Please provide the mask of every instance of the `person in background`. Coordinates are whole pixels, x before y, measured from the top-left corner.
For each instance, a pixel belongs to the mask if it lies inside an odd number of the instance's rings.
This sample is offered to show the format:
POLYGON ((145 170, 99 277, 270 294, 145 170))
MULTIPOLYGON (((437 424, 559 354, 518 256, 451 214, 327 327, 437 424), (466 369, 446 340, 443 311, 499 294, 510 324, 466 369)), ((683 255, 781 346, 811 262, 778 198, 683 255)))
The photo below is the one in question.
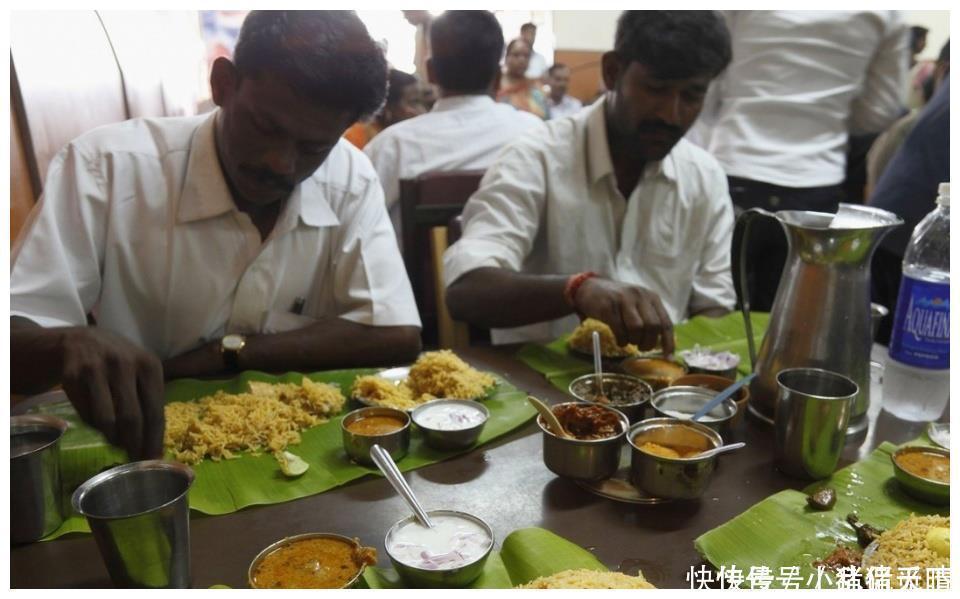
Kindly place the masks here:
POLYGON ((499 62, 504 43, 501 27, 491 11, 446 11, 434 21, 431 30, 432 55, 427 62, 428 80, 439 89, 439 98, 430 112, 402 122, 382 132, 365 149, 383 185, 386 203, 391 212, 399 235, 399 180, 415 178, 422 173, 455 170, 480 170, 488 168, 498 153, 514 139, 532 129, 542 126, 542 121, 532 115, 495 102, 492 97, 500 79, 499 62))
POLYGON ((911 109, 918 109, 924 106, 930 97, 928 86, 934 66, 931 60, 919 60, 918 56, 925 50, 927 43, 928 29, 921 26, 910 26, 910 44, 909 71, 906 83, 908 87, 907 96, 907 106, 911 109))
MULTIPOLYGON (((846 151, 849 134, 879 133, 895 121, 902 112, 901 96, 908 58, 907 28, 896 11, 731 11, 725 14, 733 42, 733 61, 723 76, 714 83, 694 134, 704 148, 717 158, 728 176, 732 200, 739 210, 760 207, 771 211, 795 209, 834 212, 845 198, 843 186, 846 175, 846 151)), ((760 219, 751 230, 748 249, 752 264, 747 280, 751 307, 759 311, 771 310, 787 253, 787 241, 780 225, 771 219, 760 219)), ((733 273, 739 281, 739 243, 734 249, 733 273)), ((862 203, 862 195, 848 200, 862 203)))
POLYGON ((507 103, 518 109, 535 115, 543 119, 550 118, 546 98, 539 86, 535 81, 528 79, 525 74, 530 60, 531 50, 529 44, 521 38, 516 38, 508 44, 504 61, 504 70, 496 97, 497 101, 507 103))
MULTIPOLYGON (((867 176, 866 197, 870 198, 877 182, 882 175, 889 162, 913 127, 919 117, 921 109, 914 109, 900 119, 878 137, 870 149, 867 158, 867 176)), ((949 73, 950 64, 949 44, 949 39, 942 48, 935 65, 931 80, 930 98, 949 73)))
POLYGON ((51 162, 42 197, 14 247, 10 272, 11 392, 29 394, 60 384, 80 416, 135 459, 161 456, 164 430, 163 379, 212 376, 248 370, 310 372, 336 367, 409 362, 420 352, 419 317, 376 176, 366 157, 341 137, 350 124, 376 111, 386 96, 387 60, 352 11, 252 11, 244 21, 232 61, 222 56, 213 63, 210 81, 216 112, 193 117, 135 119, 93 130, 68 143, 51 162))
POLYGON ((627 11, 618 18, 614 49, 601 57, 606 97, 571 117, 548 122, 544 128, 516 140, 498 158, 464 208, 464 234, 444 255, 448 307, 453 318, 489 328, 521 328, 491 331, 493 343, 550 339, 571 332, 581 317, 594 317, 610 325, 620 343, 632 342, 647 350, 659 344, 667 355, 674 350, 672 323, 694 315, 721 316, 734 306, 735 297, 730 272, 730 246, 734 216, 723 171, 711 156, 682 137, 698 117, 709 84, 730 62, 730 37, 722 18, 712 11, 627 11))
POLYGON ((567 94, 570 75, 570 69, 566 65, 558 63, 553 65, 548 69, 547 82, 548 87, 547 100, 551 119, 557 119, 577 113, 583 106, 580 100, 567 94))
POLYGON ((426 62, 431 52, 430 45, 430 30, 432 22, 432 16, 428 10, 403 10, 402 12, 406 21, 416 28, 415 35, 414 61, 415 73, 416 78, 424 83, 427 79, 426 62))
POLYGON ((921 26, 910 26, 910 47, 909 66, 911 69, 918 64, 917 56, 922 54, 927 44, 927 37, 929 32, 928 28, 921 26))
POLYGON ((887 343, 891 333, 902 274, 902 261, 913 230, 924 216, 933 209, 939 183, 950 181, 950 121, 949 50, 945 67, 938 65, 940 81, 932 99, 922 110, 914 125, 886 167, 867 203, 895 213, 904 219, 904 224, 896 228, 883 239, 873 258, 871 283, 873 301, 888 307, 890 315, 881 322, 877 337, 879 342, 887 343))
POLYGON ((534 80, 541 80, 546 72, 548 63, 544 57, 533 49, 534 48, 537 32, 537 28, 535 24, 529 22, 522 25, 520 31, 520 38, 526 42, 531 51, 529 64, 525 73, 526 78, 534 80))
POLYGON ((385 104, 373 119, 363 122, 357 122, 345 132, 344 137, 359 149, 363 149, 378 133, 394 124, 419 115, 425 111, 421 101, 418 80, 410 74, 391 68, 388 77, 389 84, 387 98, 385 104))

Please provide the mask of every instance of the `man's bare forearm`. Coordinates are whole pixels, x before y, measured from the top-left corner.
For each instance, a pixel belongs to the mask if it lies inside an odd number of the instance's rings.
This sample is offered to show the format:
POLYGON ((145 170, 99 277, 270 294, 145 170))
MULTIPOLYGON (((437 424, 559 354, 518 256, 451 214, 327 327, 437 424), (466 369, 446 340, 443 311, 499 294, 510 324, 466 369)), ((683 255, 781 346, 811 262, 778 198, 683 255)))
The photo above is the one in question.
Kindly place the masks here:
POLYGON ((487 267, 472 271, 464 275, 447 288, 446 297, 449 309, 453 318, 489 328, 514 327, 560 318, 573 313, 572 309, 565 301, 563 295, 568 275, 536 275, 520 273, 492 267, 487 267))
MULTIPOLYGON (((335 368, 388 365, 408 363, 414 360, 421 349, 420 332, 417 327, 403 326, 384 327, 364 325, 337 318, 329 318, 304 328, 282 333, 249 336, 239 359, 239 370, 260 370, 270 372, 297 371, 307 372, 335 368)), ((213 375, 227 372, 220 351, 220 341, 215 340, 199 348, 164 361, 164 375, 166 379, 213 375)))
POLYGON ((22 394, 33 394, 42 392, 59 383, 63 368, 62 359, 62 343, 65 327, 45 328, 26 318, 14 316, 10 318, 10 340, 11 392, 22 394))

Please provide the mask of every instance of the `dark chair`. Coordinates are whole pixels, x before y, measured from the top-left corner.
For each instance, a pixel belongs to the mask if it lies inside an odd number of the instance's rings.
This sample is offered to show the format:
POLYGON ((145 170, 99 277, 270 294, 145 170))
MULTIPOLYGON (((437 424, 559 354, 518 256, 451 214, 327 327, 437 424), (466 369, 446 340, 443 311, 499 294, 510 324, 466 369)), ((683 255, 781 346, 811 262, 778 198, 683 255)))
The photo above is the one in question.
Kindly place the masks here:
POLYGON ((400 181, 401 238, 405 263, 423 324, 422 336, 426 346, 436 345, 438 341, 438 304, 436 298, 437 283, 443 284, 435 275, 431 255, 431 228, 436 227, 446 227, 450 219, 460 214, 466 201, 479 187, 484 171, 450 171, 426 173, 414 179, 400 181))

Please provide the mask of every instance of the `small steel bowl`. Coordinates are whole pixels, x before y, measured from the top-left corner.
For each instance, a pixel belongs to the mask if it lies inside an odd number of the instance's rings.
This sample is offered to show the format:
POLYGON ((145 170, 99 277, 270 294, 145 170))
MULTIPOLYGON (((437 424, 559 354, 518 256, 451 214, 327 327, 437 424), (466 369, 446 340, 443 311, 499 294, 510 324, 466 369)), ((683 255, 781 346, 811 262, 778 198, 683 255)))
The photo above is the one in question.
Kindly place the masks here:
POLYGON ((391 538, 395 531, 401 527, 415 520, 416 516, 412 515, 397 522, 388 530, 384 542, 385 549, 396 571, 411 586, 417 588, 455 588, 466 587, 479 577, 494 545, 495 539, 492 528, 484 521, 478 517, 467 513, 453 510, 428 510, 428 516, 454 516, 470 520, 480 525, 490 537, 490 545, 482 556, 471 562, 456 568, 429 570, 410 565, 400 561, 390 552, 391 538))
POLYGON ((950 455, 949 450, 936 447, 907 446, 899 449, 891 455, 894 471, 894 476, 905 492, 918 499, 932 504, 943 505, 949 504, 950 496, 950 484, 922 477, 904 469, 898 462, 898 457, 908 453, 928 453, 943 456, 949 459, 950 455))
MULTIPOLYGON (((254 575, 261 562, 269 555, 283 547, 299 541, 316 538, 327 538, 339 540, 355 547, 358 552, 362 547, 357 539, 353 539, 342 535, 331 533, 305 533, 284 538, 271 544, 260 552, 253 560, 248 568, 248 586, 252 589, 263 588, 255 586, 254 575)), ((353 588, 361 578, 366 567, 366 564, 361 564, 357 572, 346 584, 338 588, 353 588)))
POLYGON ((402 459, 408 452, 410 441, 410 415, 404 411, 385 407, 365 407, 350 412, 341 421, 341 429, 343 446, 347 454, 353 461, 366 466, 376 467, 370 456, 370 450, 376 443, 386 450, 395 461, 402 459), (386 434, 376 435, 363 435, 349 431, 347 427, 356 420, 372 416, 387 416, 395 418, 404 423, 401 428, 386 434))
POLYGON ((687 373, 686 368, 683 364, 663 358, 655 357, 632 357, 624 360, 620 365, 620 370, 625 373, 639 378, 647 382, 655 392, 669 385, 676 379, 687 373))
POLYGON ((477 441, 490 415, 489 410, 479 402, 471 400, 453 399, 440 399, 431 401, 416 408, 411 415, 413 421, 423 433, 426 444, 431 447, 441 450, 455 450, 469 448, 477 441), (467 405, 471 408, 477 410, 483 414, 483 420, 478 424, 468 428, 453 430, 442 430, 425 426, 420 421, 425 413, 439 405, 467 405))
POLYGON ((668 445, 684 445, 706 450, 721 446, 723 442, 721 436, 714 430, 697 423, 669 418, 652 418, 636 424, 629 431, 627 439, 631 446, 631 458, 630 479, 635 486, 655 497, 675 499, 697 499, 705 492, 715 468, 717 457, 668 458, 650 454, 638 448, 646 441, 668 445))
MULTIPOLYGON (((621 428, 620 434, 603 439, 589 440, 558 437, 549 430, 542 416, 538 416, 537 422, 543 433, 543 460, 546 467, 559 476, 581 480, 600 480, 612 477, 619 468, 621 447, 630 425, 626 416, 618 410, 598 404, 592 404, 617 414, 620 420, 621 428)), ((553 406, 582 405, 582 402, 567 402, 553 406)))
MULTIPOLYGON (((696 386, 669 386, 655 393, 651 401, 654 412, 660 417, 680 419, 688 419, 717 395, 716 391, 696 386)), ((696 422, 714 430, 724 437, 729 436, 732 431, 732 422, 738 411, 738 405, 732 398, 728 398, 696 422)))
MULTIPOLYGON (((687 374, 673 381, 672 386, 691 386, 707 388, 717 392, 723 391, 728 387, 735 382, 735 376, 730 378, 712 375, 702 374, 687 374)), ((731 427, 736 427, 743 419, 747 409, 750 395, 750 385, 743 385, 733 397, 737 405, 738 410, 731 423, 731 427)))
POLYGON ((637 377, 625 374, 607 373, 602 374, 603 382, 605 389, 608 384, 633 386, 639 389, 640 400, 629 403, 610 403, 597 402, 590 399, 596 392, 596 374, 583 375, 573 380, 568 387, 568 392, 582 402, 613 408, 626 415, 632 423, 643 419, 646 408, 653 393, 651 386, 643 380, 637 377))

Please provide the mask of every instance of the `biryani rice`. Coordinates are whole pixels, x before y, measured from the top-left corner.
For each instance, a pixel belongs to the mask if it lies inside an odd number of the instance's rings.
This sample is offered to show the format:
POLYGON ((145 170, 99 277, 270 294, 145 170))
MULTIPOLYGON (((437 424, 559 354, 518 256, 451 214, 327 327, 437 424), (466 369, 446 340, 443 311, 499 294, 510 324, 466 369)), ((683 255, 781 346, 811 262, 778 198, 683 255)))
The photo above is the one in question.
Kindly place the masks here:
POLYGON ((188 464, 195 464, 207 457, 215 461, 237 457, 237 452, 250 451, 256 454, 262 451, 279 452, 300 441, 300 431, 324 422, 342 410, 345 400, 338 387, 304 378, 301 384, 249 382, 249 392, 232 394, 220 391, 193 402, 173 402, 165 406, 166 427, 163 444, 176 460, 188 464))
POLYGON ((595 330, 599 335, 601 353, 603 357, 624 357, 636 355, 640 353, 636 345, 630 344, 623 346, 619 345, 609 325, 597 319, 587 318, 571 333, 567 343, 569 347, 582 353, 593 354, 592 334, 595 330))
POLYGON ((892 574, 889 585, 894 588, 899 588, 900 581, 897 575, 900 568, 919 567, 920 577, 925 576, 927 568, 950 567, 950 558, 939 554, 927 545, 927 532, 933 528, 950 528, 950 517, 932 516, 912 516, 897 523, 893 528, 881 534, 877 541, 877 548, 869 560, 869 566, 888 566, 892 574))
POLYGON ((523 589, 656 589, 653 585, 646 581, 641 572, 636 577, 617 572, 605 572, 586 569, 574 569, 558 572, 549 576, 541 577, 517 587, 523 589))

